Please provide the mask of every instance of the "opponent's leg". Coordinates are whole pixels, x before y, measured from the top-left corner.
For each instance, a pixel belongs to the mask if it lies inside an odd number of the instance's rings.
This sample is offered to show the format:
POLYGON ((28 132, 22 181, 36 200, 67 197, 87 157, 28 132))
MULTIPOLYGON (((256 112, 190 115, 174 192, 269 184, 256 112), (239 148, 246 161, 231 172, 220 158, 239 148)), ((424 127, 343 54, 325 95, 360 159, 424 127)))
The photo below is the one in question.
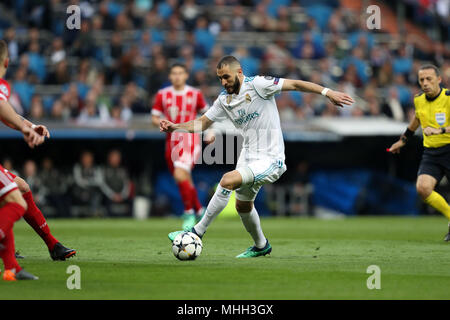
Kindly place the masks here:
POLYGON ((2 199, 0 205, 0 256, 4 263, 5 271, 2 278, 6 281, 25 280, 36 280, 38 278, 22 269, 15 258, 15 250, 13 228, 14 223, 22 217, 27 207, 26 203, 21 195, 20 191, 16 189, 17 190, 9 191, 2 199))
POLYGON ((183 220, 182 229, 185 230, 191 229, 195 225, 196 221, 195 215, 193 207, 192 194, 192 189, 191 178, 190 173, 186 170, 179 167, 175 167, 174 170, 173 175, 179 189, 179 192, 181 196, 184 208, 184 211, 182 217, 183 220))
POLYGON ((76 250, 64 247, 52 234, 44 216, 39 208, 35 204, 33 196, 28 184, 20 177, 15 177, 14 180, 22 193, 22 195, 26 202, 28 208, 23 216, 24 220, 28 223, 43 240, 47 245, 50 255, 53 260, 64 260, 75 255, 76 250))

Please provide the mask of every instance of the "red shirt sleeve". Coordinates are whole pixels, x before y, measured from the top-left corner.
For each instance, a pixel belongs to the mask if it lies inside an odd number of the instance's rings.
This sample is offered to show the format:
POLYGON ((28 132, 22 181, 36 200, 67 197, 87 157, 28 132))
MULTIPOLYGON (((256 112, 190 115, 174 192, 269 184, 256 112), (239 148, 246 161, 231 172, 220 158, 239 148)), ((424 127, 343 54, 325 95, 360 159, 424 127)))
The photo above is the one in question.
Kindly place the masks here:
POLYGON ((199 113, 203 113, 207 111, 208 107, 208 105, 207 105, 203 95, 201 91, 198 91, 197 94, 197 107, 196 105, 197 110, 199 113))
POLYGON ((162 96, 161 92, 158 92, 155 97, 154 102, 151 113, 152 115, 161 116, 163 113, 162 96))

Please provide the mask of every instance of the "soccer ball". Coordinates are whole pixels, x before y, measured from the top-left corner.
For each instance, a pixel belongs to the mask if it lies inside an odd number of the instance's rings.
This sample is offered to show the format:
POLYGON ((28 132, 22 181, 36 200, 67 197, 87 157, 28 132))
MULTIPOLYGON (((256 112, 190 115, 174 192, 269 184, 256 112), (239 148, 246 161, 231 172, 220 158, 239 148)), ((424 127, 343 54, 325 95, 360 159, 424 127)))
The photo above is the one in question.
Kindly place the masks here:
POLYGON ((202 240, 195 234, 191 232, 183 232, 178 234, 173 241, 172 246, 172 250, 174 255, 180 260, 193 260, 197 258, 201 254, 202 250, 202 240))

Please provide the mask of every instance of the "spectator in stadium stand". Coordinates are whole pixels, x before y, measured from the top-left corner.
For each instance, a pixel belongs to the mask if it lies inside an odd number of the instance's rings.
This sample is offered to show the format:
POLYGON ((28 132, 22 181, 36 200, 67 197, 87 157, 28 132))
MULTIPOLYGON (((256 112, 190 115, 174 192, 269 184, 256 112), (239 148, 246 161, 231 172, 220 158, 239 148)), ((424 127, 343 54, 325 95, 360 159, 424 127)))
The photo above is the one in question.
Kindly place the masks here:
POLYGON ((57 63, 53 66, 53 70, 49 73, 45 81, 46 84, 53 85, 62 85, 67 84, 71 81, 70 74, 67 62, 67 60, 63 59, 57 63))
POLYGON ((150 96, 153 96, 160 88, 169 83, 168 78, 168 68, 167 59, 162 55, 157 55, 152 59, 152 63, 151 68, 149 74, 147 78, 147 90, 150 96))
POLYGON ((100 183, 103 181, 102 172, 98 166, 94 162, 94 156, 92 152, 88 151, 83 151, 80 156, 80 161, 74 165, 72 174, 74 183, 72 187, 71 193, 74 205, 79 205, 88 206, 89 210, 88 214, 93 215, 98 214, 102 199, 102 194, 100 188, 100 183))
MULTIPOLYGON (((94 27, 91 28, 91 21, 87 20, 81 20, 81 29, 75 33, 76 37, 74 41, 69 48, 71 55, 81 58, 87 58, 94 57, 96 49, 96 45, 93 36, 93 31, 94 27)), ((94 25, 94 22, 92 22, 92 25, 94 25)))
POLYGON ((180 44, 178 40, 178 34, 176 30, 169 30, 167 33, 166 38, 164 42, 163 47, 164 54, 167 58, 172 59, 177 58, 179 55, 179 50, 180 44))
POLYGON ((45 118, 46 118, 45 110, 43 105, 42 98, 40 95, 34 94, 31 101, 30 114, 30 119, 38 122, 45 118))
POLYGON ((26 182, 29 186, 32 193, 35 201, 38 206, 42 205, 43 197, 43 190, 42 183, 39 178, 37 174, 37 166, 34 160, 29 159, 24 162, 22 172, 23 172, 22 177, 26 182))
POLYGON ((50 206, 54 208, 58 217, 71 217, 70 204, 70 198, 68 195, 69 186, 71 182, 70 177, 61 171, 55 168, 53 161, 50 157, 43 158, 41 168, 38 173, 38 176, 43 188, 43 195, 46 205, 50 206))
MULTIPOLYGON (((108 153, 106 166, 104 167, 102 176, 103 180, 99 187, 101 189, 105 198, 105 202, 109 215, 113 215, 114 208, 114 204, 122 204, 129 203, 131 181, 128 172, 122 164, 122 154, 118 149, 113 149, 108 153)), ((130 209, 128 206, 128 214, 130 209)))
POLYGON ((150 32, 149 31, 146 31, 142 32, 141 38, 138 45, 139 50, 139 54, 144 58, 149 60, 152 56, 152 49, 153 45, 152 40, 152 36, 150 32))
POLYGON ((6 42, 7 42, 8 46, 8 51, 10 62, 13 63, 17 62, 19 58, 19 44, 17 40, 16 39, 16 34, 15 29, 11 27, 6 30, 3 37, 6 42))
POLYGON ((108 7, 108 2, 107 0, 103 0, 99 5, 99 13, 102 18, 102 29, 107 30, 114 30, 115 23, 114 18, 110 15, 108 7))

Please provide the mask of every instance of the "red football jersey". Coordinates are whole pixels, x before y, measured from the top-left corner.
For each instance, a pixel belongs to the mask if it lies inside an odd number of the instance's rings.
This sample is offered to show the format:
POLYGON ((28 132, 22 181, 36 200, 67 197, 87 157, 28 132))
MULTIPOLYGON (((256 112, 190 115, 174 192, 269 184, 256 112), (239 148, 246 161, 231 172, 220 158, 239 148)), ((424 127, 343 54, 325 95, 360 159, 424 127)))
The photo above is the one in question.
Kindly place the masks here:
POLYGON ((10 86, 6 80, 2 79, 0 79, 0 100, 8 101, 10 97, 11 93, 10 86))
MULTIPOLYGON (((154 103, 152 107, 152 115, 162 116, 163 115, 170 121, 174 123, 181 123, 190 121, 196 119, 198 113, 204 113, 209 108, 200 90, 186 85, 183 91, 176 91, 172 86, 161 89, 157 92, 154 103)), ((196 134, 177 132, 166 134, 166 159, 172 172, 174 166, 181 166, 187 170, 192 167, 201 150, 200 141, 200 136, 196 134), (183 150, 188 151, 188 154, 183 154, 183 150), (182 143, 182 150, 179 143, 182 143)))
POLYGON ((206 112, 208 107, 200 90, 186 85, 183 91, 176 91, 173 86, 167 87, 158 91, 155 100, 154 104, 152 107, 152 115, 162 116, 163 115, 170 121, 174 123, 181 123, 193 120, 195 119, 198 113, 206 112))

